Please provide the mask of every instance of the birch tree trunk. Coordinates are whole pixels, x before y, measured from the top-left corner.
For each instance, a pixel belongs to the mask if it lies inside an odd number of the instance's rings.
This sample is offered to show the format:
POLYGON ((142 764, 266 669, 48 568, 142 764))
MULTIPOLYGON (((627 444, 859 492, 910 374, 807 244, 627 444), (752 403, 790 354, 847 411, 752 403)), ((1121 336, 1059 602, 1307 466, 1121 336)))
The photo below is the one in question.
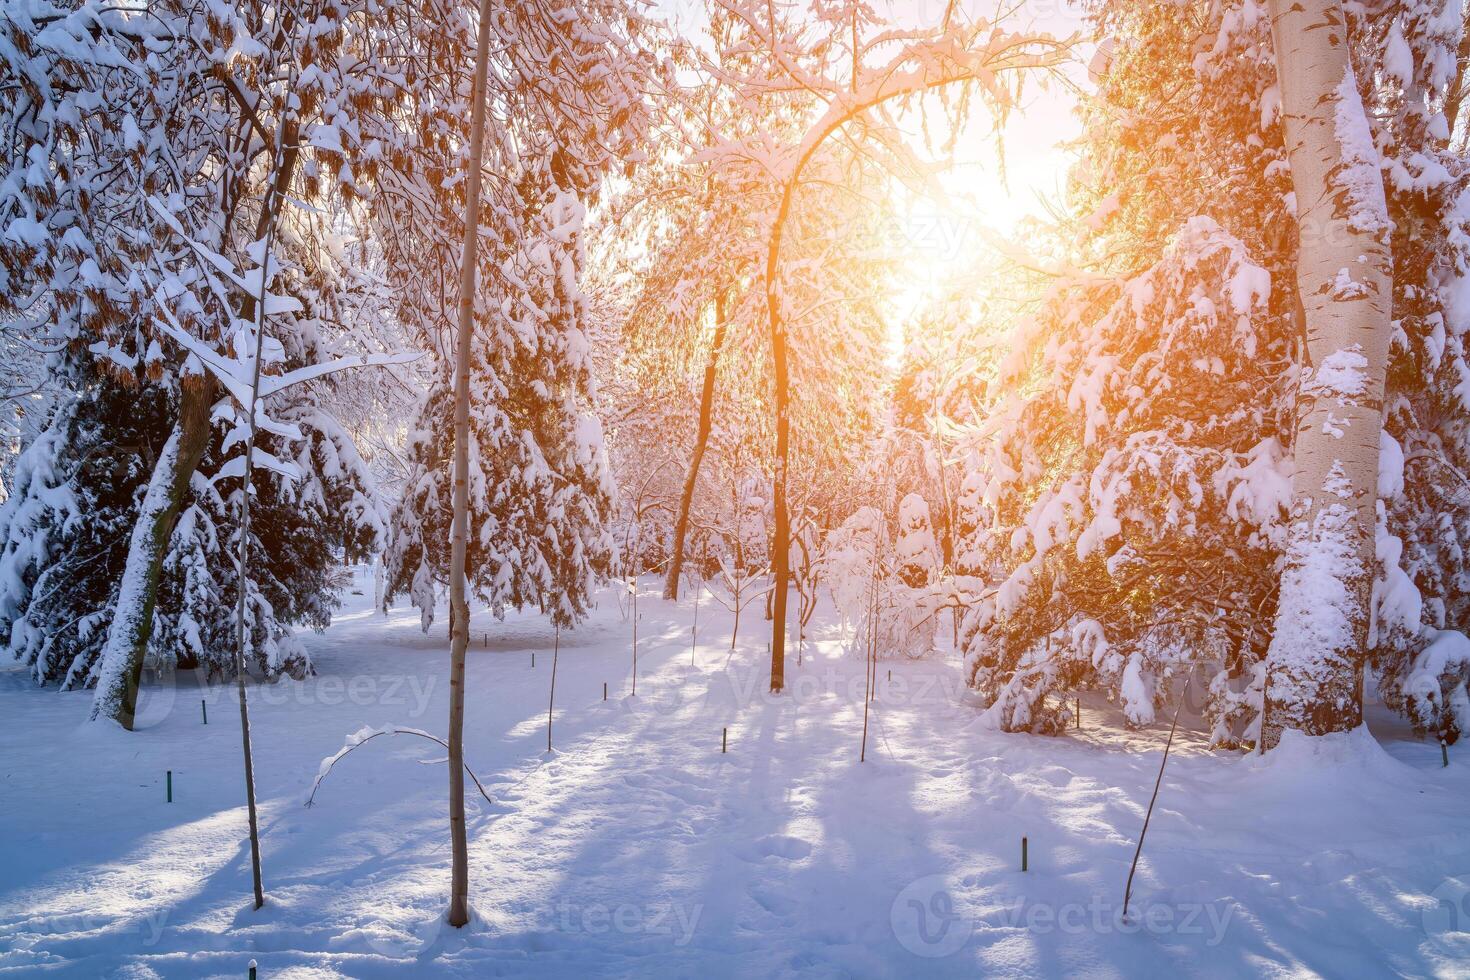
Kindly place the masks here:
POLYGON ((1338 0, 1270 0, 1285 139, 1296 197, 1299 244, 1297 275, 1305 349, 1297 417, 1293 511, 1274 632, 1267 657, 1268 677, 1262 738, 1266 747, 1273 747, 1287 728, 1315 736, 1352 729, 1361 723, 1361 684, 1374 575, 1377 480, 1384 385, 1390 336, 1391 276, 1390 228, 1378 158, 1350 62, 1345 18, 1338 0))
POLYGON ((674 531, 671 556, 663 597, 668 600, 677 600, 690 511, 700 469, 712 427, 713 398, 718 364, 727 330, 725 297, 723 291, 718 291, 715 300, 715 329, 704 373, 695 443, 682 493, 674 531))
POLYGON ((210 433, 210 411, 217 389, 208 377, 194 375, 186 377, 181 384, 180 417, 157 459, 132 532, 113 619, 99 663, 91 719, 111 718, 130 731, 134 725, 137 694, 151 630, 162 563, 191 478, 207 447, 210 433))
POLYGON ((451 693, 448 732, 449 803, 452 855, 451 899, 446 921, 459 928, 469 922, 467 844, 464 802, 463 747, 465 664, 469 635, 466 577, 468 502, 469 378, 477 266, 477 249, 489 34, 490 0, 480 0, 477 53, 472 92, 471 129, 467 163, 465 226, 459 294, 455 387, 451 562, 450 573, 451 693))

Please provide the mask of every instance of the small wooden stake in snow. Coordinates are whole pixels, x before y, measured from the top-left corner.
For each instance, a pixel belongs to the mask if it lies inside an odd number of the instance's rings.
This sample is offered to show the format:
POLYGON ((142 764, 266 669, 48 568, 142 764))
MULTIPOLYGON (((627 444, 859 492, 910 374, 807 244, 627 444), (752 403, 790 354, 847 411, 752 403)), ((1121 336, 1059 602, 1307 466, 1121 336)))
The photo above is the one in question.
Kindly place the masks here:
POLYGON ((728 727, 722 729, 722 754, 728 753, 727 752, 728 727))
POLYGON ((1077 730, 1081 731, 1081 720, 1080 699, 1080 695, 1075 698, 1076 726, 1077 730))
POLYGON ((1021 842, 1021 868, 1022 872, 1028 872, 1028 838, 1023 836, 1021 842))
POLYGON ((608 697, 608 693, 607 682, 604 682, 603 687, 603 700, 607 701, 608 697))
POLYGON ((530 655, 531 659, 531 666, 534 670, 535 664, 535 653, 533 650, 530 655))
POLYGON ((166 802, 171 803, 172 801, 172 772, 170 770, 166 772, 166 802))
POLYGON ((1440 744, 1442 752, 1442 767, 1447 767, 1449 763, 1447 751, 1447 742, 1441 737, 1440 744))
POLYGON ((696 584, 694 592, 694 614, 693 623, 691 627, 691 667, 695 667, 695 662, 697 646, 697 636, 698 614, 700 593, 703 587, 702 581, 696 584))
POLYGON ((203 722, 204 726, 208 724, 207 715, 207 704, 205 699, 201 699, 201 707, 203 722))
POLYGON ((1160 766, 1159 772, 1134 855, 1125 887, 1125 896, 1122 915, 1126 918, 1131 895, 1131 887, 1154 806, 1156 802, 1173 739, 1177 726, 1180 710, 1185 699, 1192 679, 1192 675, 1187 681, 1176 708, 1160 766))

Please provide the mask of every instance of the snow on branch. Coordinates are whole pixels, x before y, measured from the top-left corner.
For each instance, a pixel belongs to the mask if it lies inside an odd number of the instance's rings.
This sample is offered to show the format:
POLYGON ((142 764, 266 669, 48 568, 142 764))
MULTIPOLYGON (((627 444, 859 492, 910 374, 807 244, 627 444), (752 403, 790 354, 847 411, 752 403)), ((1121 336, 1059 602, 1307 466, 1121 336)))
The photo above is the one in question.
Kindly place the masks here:
MULTIPOLYGON (((195 241, 156 197, 147 200, 160 219, 194 251, 245 295, 264 297, 257 311, 259 322, 239 332, 260 334, 265 316, 299 311, 304 307, 295 297, 270 293, 267 288, 278 270, 267 253, 264 242, 253 243, 247 250, 257 266, 242 273, 229 259, 195 241)), ((167 283, 155 290, 161 329, 210 371, 239 405, 250 406, 254 359, 242 353, 229 358, 186 331, 169 311, 167 283)), ((353 355, 297 368, 280 375, 262 375, 258 381, 261 400, 301 383, 352 368, 408 363, 421 357, 419 353, 401 352, 389 354, 353 355)), ((284 355, 281 345, 261 336, 258 340, 238 336, 234 348, 238 351, 254 350, 267 361, 279 361, 284 355)), ((118 358, 106 344, 93 344, 92 353, 118 358)), ((257 426, 272 428, 263 407, 257 407, 257 426)), ((232 307, 222 291, 218 297, 227 310, 232 307)))

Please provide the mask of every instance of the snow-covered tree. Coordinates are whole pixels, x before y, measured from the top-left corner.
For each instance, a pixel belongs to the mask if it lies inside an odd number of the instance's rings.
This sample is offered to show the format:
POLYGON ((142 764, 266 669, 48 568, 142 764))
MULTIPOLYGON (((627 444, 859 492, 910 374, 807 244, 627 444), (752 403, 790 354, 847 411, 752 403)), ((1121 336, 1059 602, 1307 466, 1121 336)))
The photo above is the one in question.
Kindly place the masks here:
MULTIPOLYGON (((767 85, 768 55, 745 20, 718 4, 711 11, 708 48, 691 69, 699 83, 667 113, 659 134, 664 142, 689 150, 652 163, 618 198, 600 232, 611 244, 603 261, 633 285, 623 302, 619 343, 605 354, 611 448, 619 471, 638 484, 654 469, 675 462, 659 480, 667 500, 665 594, 674 596, 684 537, 704 516, 722 507, 720 482, 699 477, 715 457, 738 451, 749 433, 761 433, 770 447, 772 357, 763 287, 769 215, 782 195, 766 159, 727 148, 799 140, 811 97, 799 89, 767 85), (669 432, 689 432, 689 444, 668 441, 669 432)), ((798 437, 792 484, 819 515, 851 498, 852 447, 869 441, 881 409, 884 329, 878 300, 895 264, 880 240, 885 176, 853 148, 833 142, 813 162, 786 240, 793 332, 824 356, 792 359, 792 382, 804 395, 791 407, 798 437)), ((770 475, 768 447, 759 464, 770 475)))
MULTIPOLYGON (((37 681, 85 686, 101 655, 142 487, 161 432, 167 432, 167 397, 158 387, 128 388, 102 377, 73 394, 53 418, 52 427, 24 453, 17 468, 24 484, 0 514, 0 530, 7 544, 0 566, 7 584, 1 633, 12 655, 29 665, 37 681)), ((300 396, 290 406, 276 409, 276 418, 302 430, 300 441, 269 436, 259 446, 298 467, 299 479, 273 476, 258 483, 252 534, 258 564, 249 580, 250 668, 262 676, 301 675, 310 669, 308 657, 292 635, 291 624, 325 628, 337 604, 339 556, 364 554, 373 547, 381 522, 370 479, 350 440, 331 417, 300 396)), ((239 540, 228 497, 239 476, 217 475, 241 455, 238 447, 225 448, 222 432, 212 439, 186 497, 161 568, 158 599, 149 644, 149 661, 157 667, 199 667, 215 678, 234 676, 234 627, 223 611, 233 608, 238 586, 231 559, 239 540)))
MULTIPOLYGON (((1205 22, 1182 8, 1114 1, 1093 15, 1107 42, 1095 67, 1100 91, 1084 109, 1084 154, 1071 185, 1070 275, 1052 286, 1037 315, 1018 324, 1011 356, 996 366, 985 399, 992 416, 975 430, 972 466, 960 493, 960 564, 979 596, 965 628, 971 681, 991 702, 991 720, 1006 728, 1052 730, 1065 723, 1065 706, 1050 695, 1094 685, 1122 702, 1132 722, 1148 723, 1175 679, 1202 667, 1217 742, 1261 741, 1263 706, 1283 726, 1314 732, 1337 730, 1357 716, 1361 672, 1370 652, 1387 702, 1407 711, 1420 729, 1455 734, 1466 669, 1454 643, 1439 642, 1443 611, 1464 601, 1458 564, 1468 499, 1446 483, 1465 431, 1456 288, 1464 273, 1463 164, 1449 153, 1440 97, 1455 78, 1459 11, 1402 4, 1317 10, 1343 32, 1355 91, 1334 96, 1370 108, 1366 115, 1328 114, 1334 144, 1315 147, 1374 170, 1328 203, 1319 221, 1292 181, 1317 179, 1290 156, 1303 147, 1282 113, 1304 113, 1299 95, 1286 107, 1264 9, 1250 2, 1212 7, 1205 22), (1344 221, 1393 250, 1391 330, 1385 401, 1353 380, 1373 363, 1368 348, 1332 358, 1303 333, 1328 293, 1299 304, 1300 259, 1321 265, 1322 235, 1344 221), (1339 484, 1378 513, 1373 554, 1347 547, 1336 561, 1304 563, 1301 496, 1307 468, 1295 455, 1316 445, 1358 400, 1371 419, 1384 408, 1384 424, 1352 438, 1374 465, 1339 484), (1298 685, 1281 657, 1317 655, 1287 642, 1299 626, 1347 638, 1298 685), (1300 614, 1304 568, 1324 582, 1358 583, 1312 602, 1308 620, 1271 630, 1294 615, 1277 603, 1286 594, 1300 614), (1379 186, 1389 225, 1351 203, 1379 186)), ((1333 165, 1334 181, 1353 169, 1333 165)))
MULTIPOLYGON (((783 690, 791 517, 789 495, 792 477, 792 363, 811 355, 812 347, 800 343, 793 326, 800 320, 799 298, 787 291, 792 267, 782 248, 800 213, 801 188, 813 175, 808 169, 827 143, 850 129, 860 129, 865 156, 905 172, 913 166, 912 154, 901 148, 901 135, 886 109, 936 91, 979 92, 998 106, 1008 105, 1025 72, 1060 64, 1066 47, 1047 35, 1014 34, 984 21, 964 22, 947 12, 940 24, 905 30, 883 22, 871 7, 856 0, 821 5, 810 19, 799 19, 783 8, 756 0, 720 0, 720 5, 749 30, 752 49, 764 53, 761 61, 740 72, 726 72, 736 83, 751 89, 788 88, 806 94, 792 141, 775 132, 728 144, 721 152, 765 162, 776 175, 780 195, 768 217, 763 282, 772 365, 774 561, 775 584, 770 689, 783 690)), ((962 97, 948 105, 968 105, 962 97)))
MULTIPOLYGON (((264 426, 266 436, 250 448, 241 439, 238 395, 206 364, 213 358, 247 360, 258 347, 258 323, 267 322, 266 372, 275 375, 362 351, 360 255, 343 234, 342 180, 303 182, 319 175, 322 150, 312 144, 348 109, 348 94, 382 80, 382 65, 369 57, 337 56, 358 42, 371 18, 364 4, 242 4, 225 13, 205 4, 154 4, 145 12, 90 2, 64 6, 18 2, 5 7, 0 72, 14 97, 4 102, 6 177, 0 181, 0 320, 40 335, 55 351, 47 365, 58 399, 46 433, 37 438, 17 467, 26 471, 26 493, 12 494, 3 516, 1 631, 40 676, 78 685, 108 678, 100 691, 97 712, 130 724, 137 677, 150 654, 160 665, 200 658, 212 669, 232 673, 222 636, 196 615, 210 603, 239 590, 228 523, 221 522, 238 501, 244 453, 277 463, 273 486, 255 488, 266 516, 253 534, 256 551, 281 557, 246 586, 252 645, 245 660, 271 675, 308 669, 289 624, 322 625, 334 601, 328 572, 334 550, 370 547, 380 522, 365 471, 341 428, 321 408, 328 380, 295 391, 264 426), (101 466, 95 454, 130 450, 128 465, 101 466), (306 541, 276 539, 313 527, 306 541), (274 237, 268 277, 264 240, 274 237)), ((382 104, 355 95, 352 108, 363 113, 382 104)))
POLYGON ((1232 677, 1240 656, 1265 642, 1264 624, 1254 616, 1221 616, 1221 609, 1254 610, 1273 593, 1272 550, 1289 487, 1277 432, 1287 407, 1264 397, 1262 367, 1285 355, 1269 314, 1270 276, 1249 261, 1243 245, 1207 218, 1192 220, 1153 268, 1124 282, 1065 294, 1037 326, 1033 361, 1022 381, 1036 393, 1011 399, 973 448, 980 458, 964 489, 975 532, 962 550, 978 575, 1000 574, 966 618, 971 683, 992 699, 991 718, 1005 728, 1061 727, 1051 713, 1066 706, 1046 699, 1054 692, 1095 685, 1118 695, 1135 723, 1152 721, 1156 693, 1170 676, 1212 653, 1232 677))
POLYGON ((899 504, 898 517, 898 529, 894 547, 897 578, 909 588, 920 588, 933 584, 941 569, 941 563, 931 521, 929 504, 919 494, 905 494, 899 504))
POLYGON ((1384 385, 1391 334, 1391 229, 1379 158, 1352 63, 1347 18, 1340 0, 1272 0, 1270 6, 1283 138, 1289 161, 1298 231, 1296 273, 1304 347, 1293 449, 1293 516, 1268 662, 1266 745, 1273 745, 1287 727, 1316 735, 1355 728, 1362 720, 1361 689, 1370 622, 1384 385))
MULTIPOLYGON (((475 311, 477 326, 471 351, 468 562, 471 590, 498 615, 509 607, 541 603, 557 624, 570 625, 585 613, 592 584, 609 570, 614 543, 609 531, 613 491, 601 429, 593 410, 593 367, 582 284, 586 203, 598 194, 604 173, 640 160, 647 117, 640 85, 657 69, 645 22, 621 3, 587 0, 574 4, 539 2, 491 7, 491 57, 475 311)), ((472 67, 459 54, 473 48, 473 26, 462 10, 449 9, 432 55, 446 66, 442 72, 414 74, 406 105, 433 137, 403 150, 417 156, 413 172, 371 201, 391 280, 399 291, 398 313, 436 358, 436 367, 409 443, 406 493, 392 521, 386 558, 386 600, 407 593, 430 625, 439 584, 448 580, 452 442, 453 360, 443 327, 459 300, 442 270, 459 266, 460 243, 453 232, 463 204, 460 182, 444 179, 463 167, 463 129, 472 67)))

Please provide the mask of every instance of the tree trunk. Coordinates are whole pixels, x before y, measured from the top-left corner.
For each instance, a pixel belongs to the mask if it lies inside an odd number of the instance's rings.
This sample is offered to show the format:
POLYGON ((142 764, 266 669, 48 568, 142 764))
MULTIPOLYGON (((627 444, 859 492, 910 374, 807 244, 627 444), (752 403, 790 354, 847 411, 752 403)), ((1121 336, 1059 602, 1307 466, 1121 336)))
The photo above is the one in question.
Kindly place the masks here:
POLYGON ((780 250, 785 221, 789 215, 800 168, 785 184, 768 247, 765 275, 766 296, 772 355, 776 439, 773 487, 773 523, 772 560, 774 572, 774 606, 772 624, 770 692, 779 693, 784 689, 784 649, 788 583, 790 576, 789 561, 790 525, 788 502, 788 479, 790 446, 788 341, 783 316, 779 268, 780 250))
POLYGON ((1305 336, 1296 436, 1293 510, 1274 632, 1268 655, 1269 680, 1263 738, 1267 748, 1276 744, 1286 728, 1316 735, 1349 730, 1361 723, 1360 689, 1374 575, 1377 477, 1384 386, 1390 334, 1391 276, 1390 228, 1377 155, 1350 64, 1345 20, 1338 0, 1271 0, 1271 11, 1285 136, 1296 199, 1299 242, 1297 283, 1305 336))
POLYGON ((696 438, 681 498, 675 526, 670 563, 664 590, 664 599, 677 600, 690 510, 700 468, 712 426, 713 400, 717 370, 726 332, 726 302, 723 290, 718 290, 715 299, 715 329, 704 373, 696 438))
POLYGON ((472 91, 471 129, 467 163, 465 228, 459 294, 454 413, 453 502, 450 581, 451 691, 448 737, 449 807, 452 853, 451 899, 446 921, 459 928, 469 922, 467 845, 464 802, 463 747, 465 665, 469 634, 469 620, 466 596, 466 563, 468 528, 468 502, 469 378, 477 265, 477 249, 489 34, 490 0, 480 0, 477 55, 472 91))
POLYGON ((207 447, 210 433, 210 412, 216 392, 214 381, 204 376, 190 375, 181 384, 180 416, 154 467, 132 534, 112 624, 98 667, 97 686, 91 718, 111 718, 129 730, 133 730, 136 699, 152 625, 162 562, 192 476, 207 447))

